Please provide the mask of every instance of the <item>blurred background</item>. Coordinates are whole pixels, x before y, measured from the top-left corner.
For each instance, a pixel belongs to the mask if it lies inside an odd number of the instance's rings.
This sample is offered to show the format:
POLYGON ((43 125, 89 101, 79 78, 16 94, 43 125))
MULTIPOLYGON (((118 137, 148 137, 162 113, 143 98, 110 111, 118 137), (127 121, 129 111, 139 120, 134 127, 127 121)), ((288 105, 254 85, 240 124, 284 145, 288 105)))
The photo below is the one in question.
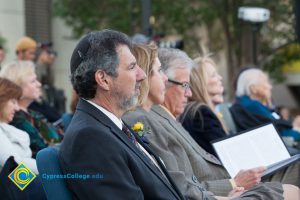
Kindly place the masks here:
POLYGON ((4 50, 5 57, 2 62, 0 53, 0 66, 16 59, 15 49, 17 42, 21 37, 26 36, 32 37, 41 45, 50 46, 56 57, 51 69, 54 85, 63 92, 67 100, 62 102, 68 111, 72 93, 72 89, 69 79, 69 62, 71 54, 79 38, 84 34, 90 31, 106 28, 115 29, 126 33, 136 41, 143 42, 155 42, 158 46, 165 47, 181 48, 193 58, 200 55, 212 53, 218 65, 218 70, 222 74, 225 87, 227 100, 232 100, 233 85, 234 77, 242 67, 254 65, 267 71, 271 75, 273 83, 273 96, 275 104, 286 106, 296 112, 300 107, 300 48, 299 44, 300 28, 300 1, 293 0, 177 0, 50 0, 0 0, 0 45, 4 50))

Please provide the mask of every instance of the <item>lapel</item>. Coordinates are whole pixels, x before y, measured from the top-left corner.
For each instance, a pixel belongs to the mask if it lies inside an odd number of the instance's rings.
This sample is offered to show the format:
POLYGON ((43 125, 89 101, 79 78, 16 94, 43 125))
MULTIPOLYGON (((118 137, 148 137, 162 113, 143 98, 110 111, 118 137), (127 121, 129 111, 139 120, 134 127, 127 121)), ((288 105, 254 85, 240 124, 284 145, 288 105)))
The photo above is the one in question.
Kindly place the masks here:
MULTIPOLYGON (((151 167, 155 168, 155 172, 158 172, 159 176, 164 183, 169 187, 175 195, 179 196, 179 199, 184 199, 184 198, 174 182, 167 171, 167 170, 159 157, 152 151, 148 145, 146 145, 138 135, 139 134, 137 134, 129 128, 129 129, 135 137, 139 144, 152 156, 153 156, 159 166, 162 170, 167 179, 168 179, 169 183, 166 182, 165 178, 162 178, 161 172, 151 163, 151 167), (171 187, 170 187, 170 183, 173 186, 171 187)), ((128 127, 126 123, 125 125, 128 127)), ((143 157, 144 159, 144 154, 143 157)))
POLYGON ((198 153, 206 160, 213 163, 218 165, 222 165, 220 161, 214 156, 211 154, 207 152, 198 145, 189 134, 181 125, 181 124, 172 118, 172 116, 164 110, 165 109, 158 105, 152 107, 151 110, 158 115, 168 121, 168 122, 187 143, 198 153))
MULTIPOLYGON (((133 153, 140 158, 141 161, 145 163, 148 168, 169 188, 172 192, 174 194, 178 197, 181 193, 178 194, 165 179, 161 174, 161 172, 148 160, 145 157, 140 151, 127 137, 123 132, 123 131, 118 128, 107 116, 98 109, 89 103, 84 100, 80 99, 78 103, 77 109, 90 115, 102 124, 110 129, 114 135, 124 143, 131 151, 133 153)), ((133 133, 137 140, 150 154, 151 155, 153 155, 153 152, 149 152, 149 148, 145 145, 143 143, 139 137, 125 124, 129 130, 133 133)))

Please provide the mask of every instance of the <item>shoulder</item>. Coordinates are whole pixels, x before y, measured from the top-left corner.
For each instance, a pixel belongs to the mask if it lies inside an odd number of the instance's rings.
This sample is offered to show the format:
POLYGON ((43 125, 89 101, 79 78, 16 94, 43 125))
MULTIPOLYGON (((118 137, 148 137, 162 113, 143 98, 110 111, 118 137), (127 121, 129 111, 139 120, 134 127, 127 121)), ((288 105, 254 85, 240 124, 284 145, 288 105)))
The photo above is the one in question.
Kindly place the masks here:
POLYGON ((29 137, 28 133, 24 132, 24 131, 17 128, 11 125, 3 123, 1 123, 0 126, 0 136, 3 140, 3 138, 7 138, 7 139, 15 142, 16 143, 29 143, 29 137))
POLYGON ((36 131, 31 121, 32 118, 31 117, 29 114, 23 111, 20 111, 16 112, 12 122, 9 123, 14 126, 27 132, 34 132, 36 131))
POLYGON ((79 158, 84 159, 90 160, 90 158, 96 158, 97 156, 106 157, 112 155, 120 155, 123 148, 117 148, 121 146, 121 142, 113 132, 110 127, 108 127, 97 121, 91 122, 91 120, 82 119, 77 121, 72 121, 66 132, 63 140, 61 145, 60 152, 61 158, 66 161, 78 160, 79 158))
POLYGON ((201 107, 199 111, 199 113, 200 111, 204 119, 217 119, 217 116, 212 109, 207 106, 201 106, 201 107))
POLYGON ((204 104, 198 106, 196 111, 196 115, 214 115, 214 113, 211 109, 211 108, 204 104))
POLYGON ((195 105, 191 105, 188 112, 187 111, 186 116, 185 118, 189 119, 189 120, 194 122, 199 123, 199 120, 203 120, 212 118, 216 118, 215 114, 211 109, 211 108, 204 104, 193 104, 195 105))
POLYGON ((137 108, 135 109, 127 112, 122 116, 122 120, 127 123, 127 124, 132 125, 139 120, 147 118, 147 112, 141 108, 137 108))
POLYGON ((240 97, 237 99, 240 104, 241 105, 249 109, 258 108, 256 107, 261 107, 263 106, 259 101, 251 99, 251 98, 247 96, 244 96, 240 97))
POLYGON ((64 135, 65 135, 64 140, 72 140, 76 138, 77 137, 85 138, 88 135, 90 135, 110 131, 110 129, 102 124, 102 123, 96 120, 96 119, 89 115, 85 113, 81 112, 76 112, 74 115, 72 120, 67 130, 64 135))
POLYGON ((14 122, 27 121, 30 117, 27 113, 21 110, 19 111, 17 111, 14 116, 12 123, 14 122))
POLYGON ((24 131, 17 128, 9 124, 3 124, 1 123, 0 127, 4 130, 5 130, 13 134, 17 134, 16 133, 20 135, 27 135, 25 136, 29 135, 24 131))

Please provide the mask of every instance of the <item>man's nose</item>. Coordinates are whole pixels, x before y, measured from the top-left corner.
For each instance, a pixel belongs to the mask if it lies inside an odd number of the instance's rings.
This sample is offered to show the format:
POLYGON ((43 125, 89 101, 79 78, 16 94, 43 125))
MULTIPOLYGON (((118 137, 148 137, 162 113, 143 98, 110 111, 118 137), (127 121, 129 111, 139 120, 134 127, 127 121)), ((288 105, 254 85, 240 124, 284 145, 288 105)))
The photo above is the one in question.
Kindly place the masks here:
POLYGON ((168 80, 168 78, 166 74, 164 72, 162 75, 162 78, 165 84, 168 80))
POLYGON ((191 88, 188 88, 185 92, 185 97, 191 97, 192 95, 192 93, 191 88))
POLYGON ((40 87, 42 86, 41 82, 37 80, 37 86, 40 87))
POLYGON ((140 81, 144 80, 146 77, 146 75, 144 71, 138 66, 137 76, 137 80, 140 81))

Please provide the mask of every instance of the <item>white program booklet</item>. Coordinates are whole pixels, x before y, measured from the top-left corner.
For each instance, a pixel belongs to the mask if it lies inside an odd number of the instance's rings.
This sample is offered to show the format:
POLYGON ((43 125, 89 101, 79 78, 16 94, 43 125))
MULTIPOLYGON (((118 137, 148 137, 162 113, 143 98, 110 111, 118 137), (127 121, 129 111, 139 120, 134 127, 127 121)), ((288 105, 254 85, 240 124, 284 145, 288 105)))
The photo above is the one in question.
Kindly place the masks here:
POLYGON ((293 162, 300 159, 300 154, 295 156, 291 157, 287 149, 272 123, 257 128, 228 138, 218 140, 211 142, 222 163, 232 178, 242 169, 249 169, 254 168, 260 166, 266 166, 267 169, 264 175, 267 175, 293 162))

